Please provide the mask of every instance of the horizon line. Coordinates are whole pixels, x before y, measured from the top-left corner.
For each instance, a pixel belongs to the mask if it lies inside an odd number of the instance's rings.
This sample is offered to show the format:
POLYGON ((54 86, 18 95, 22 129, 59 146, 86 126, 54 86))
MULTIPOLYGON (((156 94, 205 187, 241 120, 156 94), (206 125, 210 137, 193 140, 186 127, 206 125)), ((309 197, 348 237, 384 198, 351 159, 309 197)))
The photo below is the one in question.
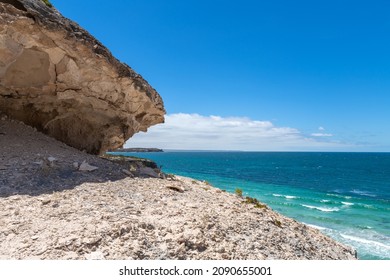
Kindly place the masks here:
MULTIPOLYGON (((160 149, 164 151, 171 152, 236 152, 249 153, 253 152, 264 153, 390 153, 390 151, 314 151, 296 150, 298 151, 290 150, 258 150, 217 150, 209 149, 211 150, 205 149, 171 149, 157 148, 153 148, 156 149, 160 149)), ((152 148, 148 148, 144 147, 144 149, 150 149, 152 148)), ((126 147, 129 148, 135 148, 133 147, 126 147)))

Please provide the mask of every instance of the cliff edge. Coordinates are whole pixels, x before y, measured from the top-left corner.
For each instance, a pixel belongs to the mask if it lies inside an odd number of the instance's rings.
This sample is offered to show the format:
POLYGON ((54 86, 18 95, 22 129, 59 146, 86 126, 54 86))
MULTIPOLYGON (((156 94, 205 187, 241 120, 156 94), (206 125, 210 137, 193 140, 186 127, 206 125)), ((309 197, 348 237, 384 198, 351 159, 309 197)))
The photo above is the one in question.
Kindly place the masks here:
POLYGON ((96 154, 121 147, 128 138, 140 131, 146 131, 148 127, 163 122, 165 111, 161 97, 145 80, 128 66, 119 62, 102 44, 74 22, 64 17, 54 8, 47 6, 42 0, 0 0, 0 111, 37 129, 75 148, 96 154))

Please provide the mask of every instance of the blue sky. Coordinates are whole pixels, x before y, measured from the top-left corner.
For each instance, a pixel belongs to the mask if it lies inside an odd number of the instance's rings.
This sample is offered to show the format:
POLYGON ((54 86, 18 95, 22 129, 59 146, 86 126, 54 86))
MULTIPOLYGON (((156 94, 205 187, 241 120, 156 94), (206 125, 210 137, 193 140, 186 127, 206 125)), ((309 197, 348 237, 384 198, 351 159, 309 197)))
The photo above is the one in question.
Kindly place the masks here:
POLYGON ((162 96, 167 112, 166 124, 151 127, 148 133, 140 133, 127 142, 127 146, 148 146, 177 149, 295 150, 352 151, 390 151, 390 1, 301 1, 260 1, 197 0, 179 1, 135 0, 99 1, 51 0, 55 7, 66 16, 77 22, 107 46, 118 59, 128 64, 145 78, 162 96))

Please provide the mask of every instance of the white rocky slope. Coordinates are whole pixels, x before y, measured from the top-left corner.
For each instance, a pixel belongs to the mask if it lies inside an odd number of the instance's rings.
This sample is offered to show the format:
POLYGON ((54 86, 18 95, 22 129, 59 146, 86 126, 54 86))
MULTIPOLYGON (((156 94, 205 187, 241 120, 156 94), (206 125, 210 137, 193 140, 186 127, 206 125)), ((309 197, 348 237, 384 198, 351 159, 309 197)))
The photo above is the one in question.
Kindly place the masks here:
POLYGON ((123 166, 73 149, 16 121, 12 121, 3 116, 0 122, 0 258, 7 259, 192 259, 355 259, 355 251, 323 235, 319 231, 278 214, 258 203, 259 208, 234 194, 226 193, 203 182, 176 176, 172 179, 144 178, 129 178, 123 171, 123 166), (99 168, 91 172, 78 170, 74 164, 84 162, 99 168))

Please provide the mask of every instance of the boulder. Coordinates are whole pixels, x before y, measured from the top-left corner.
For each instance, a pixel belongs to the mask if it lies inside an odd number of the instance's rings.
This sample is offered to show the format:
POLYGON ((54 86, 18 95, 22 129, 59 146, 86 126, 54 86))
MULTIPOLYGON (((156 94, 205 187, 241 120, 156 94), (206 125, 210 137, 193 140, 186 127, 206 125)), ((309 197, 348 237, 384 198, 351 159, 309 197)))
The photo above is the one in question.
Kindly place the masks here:
POLYGON ((42 0, 0 0, 0 111, 37 129, 75 148, 96 154, 121 147, 128 138, 140 131, 145 131, 152 125, 164 122, 165 111, 161 97, 144 79, 127 65, 120 62, 96 39, 74 22, 64 17, 54 8, 47 6, 42 0))
POLYGON ((93 166, 89 164, 85 161, 83 161, 80 165, 78 169, 80 171, 86 171, 90 172, 98 169, 98 167, 94 166, 93 166))
POLYGON ((141 167, 139 170, 139 175, 142 177, 148 177, 155 178, 159 178, 160 176, 155 170, 149 167, 141 167))

